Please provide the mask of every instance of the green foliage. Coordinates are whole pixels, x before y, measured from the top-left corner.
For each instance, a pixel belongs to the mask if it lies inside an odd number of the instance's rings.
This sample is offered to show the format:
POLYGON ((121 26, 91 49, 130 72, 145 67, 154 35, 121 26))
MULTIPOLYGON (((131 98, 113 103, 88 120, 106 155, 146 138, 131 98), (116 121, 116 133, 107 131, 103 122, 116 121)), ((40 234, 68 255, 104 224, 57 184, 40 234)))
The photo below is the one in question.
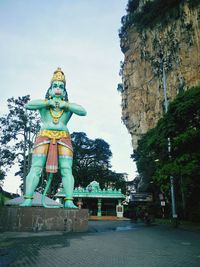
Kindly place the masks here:
MULTIPOLYGON (((170 18, 178 18, 180 15, 180 11, 179 7, 181 3, 185 2, 188 0, 164 0, 166 1, 161 0, 147 1, 143 6, 140 11, 137 9, 139 5, 139 1, 133 0, 128 2, 127 9, 127 15, 123 16, 121 20, 122 26, 119 35, 121 39, 125 36, 126 32, 132 25, 137 26, 138 30, 151 27, 150 28, 154 27, 157 23, 166 24, 168 23, 170 18)), ((195 1, 188 1, 190 2, 197 2, 195 1)))
POLYGON ((86 187, 90 182, 94 180, 98 181, 101 188, 105 187, 105 185, 110 183, 114 183, 116 188, 120 188, 125 186, 123 174, 112 172, 111 167, 110 161, 112 154, 109 144, 102 139, 98 138, 94 140, 88 138, 86 134, 82 132, 75 132, 71 135, 74 151, 73 170, 73 174, 75 178, 75 186, 79 186, 86 187))
POLYGON ((140 0, 129 0, 127 6, 126 10, 127 12, 128 13, 132 13, 136 11, 139 6, 139 4, 140 0))
POLYGON ((0 181, 3 181, 5 179, 6 173, 13 164, 13 161, 15 157, 13 152, 11 148, 11 147, 7 146, 9 145, 3 145, 5 146, 0 145, 0 181))
POLYGON ((161 23, 165 22, 165 20, 170 18, 171 17, 175 17, 179 16, 179 12, 178 8, 180 4, 184 0, 164 0, 166 1, 160 0, 156 0, 154 1, 150 1, 145 4, 140 12, 136 14, 134 19, 134 23, 141 28, 142 27, 151 27, 160 22, 161 23))
MULTIPOLYGON (((0 206, 4 206, 6 201, 10 200, 11 198, 5 196, 4 193, 5 192, 1 193, 0 194, 0 206)), ((19 196, 18 194, 17 196, 19 196)), ((16 195, 16 194, 15 193, 15 195, 16 195)))
POLYGON ((16 98, 12 97, 7 100, 8 104, 8 114, 3 115, 0 119, 0 125, 1 129, 0 136, 0 161, 1 175, 1 179, 4 179, 6 173, 11 166, 17 162, 20 170, 16 173, 24 179, 26 175, 30 164, 30 159, 31 149, 33 144, 33 140, 39 128, 39 120, 37 114, 33 111, 27 112, 24 106, 30 99, 30 95, 20 97, 16 98))
POLYGON ((190 8, 194 8, 200 4, 199 0, 187 0, 188 4, 190 8))
POLYGON ((19 197, 19 195, 17 194, 7 192, 3 190, 1 186, 0 187, 0 206, 2 206, 6 203, 5 202, 13 198, 19 197))
POLYGON ((5 198, 1 192, 0 194, 0 206, 4 206, 5 200, 5 198))
POLYGON ((193 87, 187 91, 178 95, 176 99, 169 105, 168 113, 164 117, 160 119, 156 127, 145 134, 139 142, 137 150, 134 152, 133 157, 137 164, 139 174, 144 182, 148 186, 152 178, 157 186, 168 195, 169 187, 169 176, 173 175, 176 182, 176 188, 178 203, 186 202, 181 208, 181 209, 185 208, 190 218, 190 205, 200 205, 198 196, 200 188, 199 178, 200 176, 200 152, 199 148, 200 140, 200 87, 193 87), (170 138, 171 148, 170 156, 168 153, 168 138, 170 138))

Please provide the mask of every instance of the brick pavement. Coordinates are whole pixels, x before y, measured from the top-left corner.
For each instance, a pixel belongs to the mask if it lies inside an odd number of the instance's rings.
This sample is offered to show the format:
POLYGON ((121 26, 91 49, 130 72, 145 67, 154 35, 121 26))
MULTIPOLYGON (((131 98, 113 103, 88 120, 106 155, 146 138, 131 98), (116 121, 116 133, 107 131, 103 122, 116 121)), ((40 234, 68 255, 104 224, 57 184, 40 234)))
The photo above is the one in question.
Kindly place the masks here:
POLYGON ((136 225, 129 222, 113 222, 99 221, 97 222, 90 222, 90 232, 86 233, 64 233, 56 232, 34 233, 8 233, 0 234, 0 267, 34 266, 43 267, 54 266, 58 267, 62 266, 79 267, 103 267, 156 267, 154 266, 163 267, 168 266, 172 267, 185 266, 195 267, 200 266, 200 233, 193 231, 186 231, 178 229, 173 229, 166 226, 153 226, 147 227, 140 224, 136 225))

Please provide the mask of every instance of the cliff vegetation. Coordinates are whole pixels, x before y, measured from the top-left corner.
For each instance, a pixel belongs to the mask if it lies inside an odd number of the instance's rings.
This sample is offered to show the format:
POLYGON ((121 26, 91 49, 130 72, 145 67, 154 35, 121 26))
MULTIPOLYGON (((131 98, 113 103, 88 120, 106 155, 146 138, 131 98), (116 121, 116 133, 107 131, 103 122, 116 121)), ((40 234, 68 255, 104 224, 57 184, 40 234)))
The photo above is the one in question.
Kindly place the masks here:
POLYGON ((138 143, 138 147, 134 152, 132 157, 136 162, 138 169, 140 180, 140 189, 152 192, 156 198, 161 191, 164 195, 164 198, 167 204, 168 211, 170 208, 169 201, 170 203, 170 181, 169 177, 173 175, 176 192, 176 196, 177 210, 180 217, 192 220, 193 221, 200 221, 200 202, 199 197, 200 185, 199 181, 200 173, 200 153, 199 149, 200 137, 200 86, 191 88, 185 92, 178 94, 175 100, 170 103, 168 112, 159 120, 155 128, 152 129, 142 136, 138 143), (171 145, 170 156, 168 149, 168 137, 171 141, 171 145))
POLYGON ((122 96, 122 119, 132 137, 133 148, 137 147, 139 138, 150 129, 154 128, 159 119, 164 115, 164 89, 166 89, 167 100, 170 102, 180 93, 200 84, 200 19, 200 2, 197 0, 129 0, 127 7, 127 14, 121 18, 122 26, 119 33, 121 49, 124 54, 124 60, 121 64, 120 74, 122 75, 122 83, 117 87, 122 96))

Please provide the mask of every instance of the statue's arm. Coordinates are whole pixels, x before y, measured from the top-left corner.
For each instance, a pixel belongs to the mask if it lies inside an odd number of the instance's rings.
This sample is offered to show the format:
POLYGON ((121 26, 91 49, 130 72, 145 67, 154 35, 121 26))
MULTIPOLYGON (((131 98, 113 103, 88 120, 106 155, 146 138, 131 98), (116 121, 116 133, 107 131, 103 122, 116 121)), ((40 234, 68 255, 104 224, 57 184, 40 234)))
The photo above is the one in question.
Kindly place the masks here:
POLYGON ((35 110, 44 108, 48 106, 48 100, 33 100, 29 102, 25 105, 25 107, 26 109, 31 110, 35 110))
POLYGON ((85 109, 81 106, 77 104, 73 103, 66 102, 66 109, 75 114, 81 116, 85 116, 87 113, 85 109))

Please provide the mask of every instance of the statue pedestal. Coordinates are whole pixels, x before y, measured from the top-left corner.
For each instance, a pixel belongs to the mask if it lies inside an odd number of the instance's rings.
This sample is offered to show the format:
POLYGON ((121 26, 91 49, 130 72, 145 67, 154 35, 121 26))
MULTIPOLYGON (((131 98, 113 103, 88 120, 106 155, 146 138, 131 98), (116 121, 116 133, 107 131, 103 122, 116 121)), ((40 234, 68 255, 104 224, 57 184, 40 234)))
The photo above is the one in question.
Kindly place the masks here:
POLYGON ((88 210, 84 209, 72 209, 54 208, 32 207, 22 207, 16 206, 18 207, 0 207, 0 231, 8 231, 25 232, 53 231, 78 232, 84 232, 88 230, 88 210))

